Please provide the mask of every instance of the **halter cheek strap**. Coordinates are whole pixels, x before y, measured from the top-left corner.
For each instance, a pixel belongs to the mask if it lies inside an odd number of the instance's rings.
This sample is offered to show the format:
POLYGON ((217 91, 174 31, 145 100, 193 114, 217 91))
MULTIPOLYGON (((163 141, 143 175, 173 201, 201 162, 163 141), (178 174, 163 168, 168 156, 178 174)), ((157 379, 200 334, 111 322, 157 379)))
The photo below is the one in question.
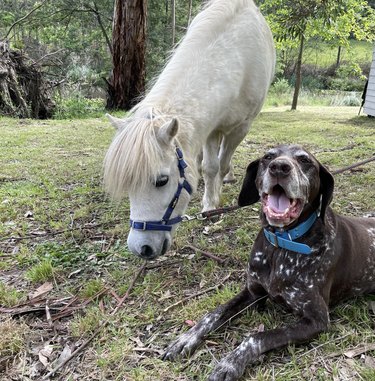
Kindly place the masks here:
POLYGON ((178 183, 177 190, 173 198, 169 204, 166 211, 163 216, 161 220, 157 221, 135 221, 130 219, 130 228, 138 230, 165 231, 171 231, 173 226, 174 225, 182 221, 182 216, 177 216, 171 219, 170 217, 172 214, 177 204, 183 189, 187 191, 190 196, 193 191, 192 187, 186 179, 185 174, 185 170, 187 167, 187 165, 183 158, 183 154, 180 148, 176 147, 176 151, 175 151, 178 161, 177 165, 179 170, 180 178, 183 181, 178 183))

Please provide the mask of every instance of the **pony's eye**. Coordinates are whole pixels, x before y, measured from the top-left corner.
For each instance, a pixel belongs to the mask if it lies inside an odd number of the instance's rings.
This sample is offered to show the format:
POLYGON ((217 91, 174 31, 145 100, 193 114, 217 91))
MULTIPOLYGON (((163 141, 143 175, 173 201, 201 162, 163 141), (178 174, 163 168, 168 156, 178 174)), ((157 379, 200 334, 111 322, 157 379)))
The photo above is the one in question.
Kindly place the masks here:
POLYGON ((157 177, 155 184, 156 187, 161 187, 165 186, 168 182, 169 180, 169 176, 165 175, 161 175, 157 177))

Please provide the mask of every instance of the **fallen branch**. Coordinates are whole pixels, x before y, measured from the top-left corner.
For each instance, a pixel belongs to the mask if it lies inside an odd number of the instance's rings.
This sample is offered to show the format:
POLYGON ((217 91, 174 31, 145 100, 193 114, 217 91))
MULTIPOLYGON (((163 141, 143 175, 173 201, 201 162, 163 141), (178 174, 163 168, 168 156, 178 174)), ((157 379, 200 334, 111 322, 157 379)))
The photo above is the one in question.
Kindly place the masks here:
POLYGON ((204 256, 213 260, 220 264, 224 264, 225 262, 225 260, 216 256, 210 252, 204 251, 192 245, 188 245, 184 247, 187 248, 189 248, 199 253, 204 256))
POLYGON ((229 274, 223 279, 221 283, 212 287, 208 288, 207 289, 188 296, 167 307, 162 311, 165 312, 166 312, 175 307, 179 305, 184 303, 189 300, 200 296, 216 290, 222 287, 226 281, 230 278, 231 274, 229 274))
POLYGON ((349 166, 344 167, 340 169, 332 171, 331 173, 334 175, 339 174, 357 167, 360 166, 361 166, 370 162, 375 161, 375 156, 374 156, 370 158, 357 163, 353 164, 349 166))
MULTIPOLYGON (((90 337, 85 341, 69 356, 62 362, 52 370, 46 375, 44 376, 42 380, 47 380, 55 374, 59 370, 62 368, 71 360, 81 352, 91 343, 93 339, 97 337, 98 335, 109 322, 111 318, 107 318, 107 319, 100 323, 96 330, 92 333, 90 337)), ((134 277, 127 290, 125 294, 120 300, 115 308, 110 315, 111 317, 116 314, 130 294, 138 278, 142 274, 146 267, 146 262, 145 262, 140 268, 134 277)))

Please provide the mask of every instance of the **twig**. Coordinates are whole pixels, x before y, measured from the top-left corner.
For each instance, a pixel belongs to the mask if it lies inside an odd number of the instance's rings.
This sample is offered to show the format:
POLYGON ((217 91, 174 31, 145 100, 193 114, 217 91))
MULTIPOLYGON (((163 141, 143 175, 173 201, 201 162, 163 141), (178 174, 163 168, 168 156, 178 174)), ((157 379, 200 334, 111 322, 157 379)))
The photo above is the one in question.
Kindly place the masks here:
POLYGON ((40 62, 46 58, 56 54, 64 50, 65 49, 57 49, 59 50, 49 53, 48 53, 43 56, 37 60, 33 62, 33 65, 37 65, 40 62))
POLYGON ((21 23, 30 16, 37 10, 43 6, 48 0, 44 0, 42 3, 35 7, 27 14, 21 18, 15 21, 8 30, 5 36, 5 39, 7 39, 10 33, 16 25, 20 24, 21 23))
MULTIPOLYGON (((297 357, 297 360, 300 359, 310 353, 314 351, 316 351, 320 348, 328 344, 338 341, 340 341, 347 337, 351 335, 351 333, 349 333, 337 338, 325 342, 321 344, 316 346, 309 350, 303 353, 297 357)), ((329 357, 334 357, 331 355, 329 355, 329 357)), ((340 354, 341 356, 341 353, 340 354)))
POLYGON ((215 261, 220 264, 224 264, 225 262, 225 260, 216 256, 210 252, 204 251, 192 245, 187 245, 186 248, 189 248, 199 253, 204 256, 209 258, 215 261))
POLYGON ((169 306, 164 309, 163 312, 166 312, 175 307, 179 305, 184 303, 189 300, 218 289, 223 286, 226 281, 230 278, 231 274, 229 274, 223 279, 221 283, 212 287, 208 288, 207 289, 196 293, 184 298, 169 306))
POLYGON ((147 262, 144 262, 134 277, 128 288, 128 289, 125 294, 120 300, 117 305, 115 309, 112 311, 111 316, 115 315, 117 312, 121 307, 125 301, 129 296, 139 276, 142 274, 146 267, 147 262))
POLYGON ((355 168, 359 166, 361 166, 370 162, 375 161, 375 156, 374 156, 370 158, 357 163, 353 164, 349 166, 344 167, 340 169, 332 171, 331 173, 334 175, 339 174, 351 169, 355 168))
MULTIPOLYGON (((101 322, 97 328, 86 341, 81 344, 73 353, 62 362, 52 370, 48 374, 44 376, 42 380, 47 380, 55 374, 59 370, 62 368, 71 360, 88 346, 94 338, 96 338, 102 330, 109 322, 111 318, 108 318, 101 322)), ((146 263, 145 261, 134 277, 127 290, 125 294, 120 300, 116 307, 109 316, 115 315, 129 296, 135 284, 135 283, 146 267, 146 263)))

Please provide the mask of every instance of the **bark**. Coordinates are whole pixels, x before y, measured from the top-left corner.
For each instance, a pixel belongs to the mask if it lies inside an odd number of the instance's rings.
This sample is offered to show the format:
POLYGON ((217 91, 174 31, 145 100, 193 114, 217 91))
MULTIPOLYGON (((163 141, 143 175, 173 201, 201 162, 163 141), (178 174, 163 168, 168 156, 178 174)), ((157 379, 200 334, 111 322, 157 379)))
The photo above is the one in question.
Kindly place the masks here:
POLYGON ((112 74, 108 82, 107 108, 128 110, 135 105, 140 95, 143 94, 145 87, 145 52, 146 30, 147 6, 147 0, 116 0, 115 4, 114 15, 112 39, 113 59, 113 67, 112 74))
POLYGON ((300 44, 298 57, 296 67, 296 79, 293 98, 291 110, 296 110, 297 108, 298 98, 301 85, 302 75, 301 71, 302 67, 302 60, 304 45, 304 37, 302 33, 300 40, 300 44))

